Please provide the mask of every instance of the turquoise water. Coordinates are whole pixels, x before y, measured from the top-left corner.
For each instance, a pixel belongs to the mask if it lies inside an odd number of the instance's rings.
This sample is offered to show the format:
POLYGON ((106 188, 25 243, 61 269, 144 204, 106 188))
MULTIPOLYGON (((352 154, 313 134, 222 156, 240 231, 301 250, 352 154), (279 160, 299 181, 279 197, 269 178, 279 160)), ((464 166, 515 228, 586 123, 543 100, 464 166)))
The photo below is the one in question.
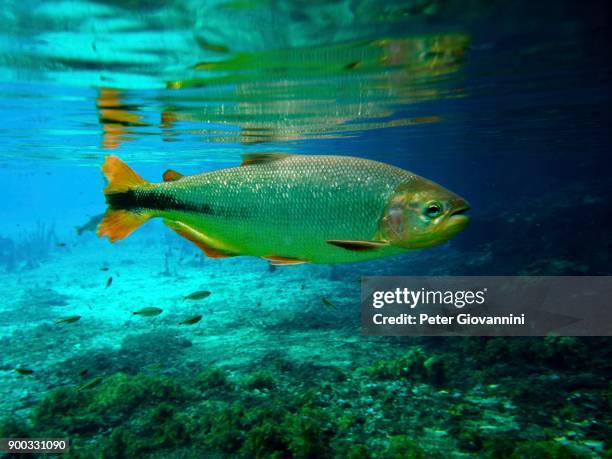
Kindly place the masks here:
POLYGON ((611 275, 609 146, 610 66, 605 3, 468 1, 348 2, 231 1, 197 2, 106 2, 6 2, 0 18, 0 177, 4 187, 0 210, 0 437, 70 437, 72 457, 555 457, 605 457, 609 456, 611 348, 608 338, 389 338, 360 336, 359 277, 377 275, 611 275), (471 226, 452 240, 432 248, 358 264, 278 266, 254 257, 213 259, 154 219, 115 245, 95 235, 96 222, 105 209, 101 168, 105 155, 118 155, 146 179, 157 182, 168 167, 189 175, 238 165, 244 153, 278 151, 297 154, 328 154, 363 157, 402 167, 442 184, 470 201, 471 226), (159 315, 145 318, 132 313, 148 306, 162 309, 159 315), (184 297, 201 289, 212 293, 206 298, 192 301, 184 297), (58 318, 81 316, 75 323, 57 324, 58 318), (178 324, 198 314, 202 320, 190 326, 178 324))

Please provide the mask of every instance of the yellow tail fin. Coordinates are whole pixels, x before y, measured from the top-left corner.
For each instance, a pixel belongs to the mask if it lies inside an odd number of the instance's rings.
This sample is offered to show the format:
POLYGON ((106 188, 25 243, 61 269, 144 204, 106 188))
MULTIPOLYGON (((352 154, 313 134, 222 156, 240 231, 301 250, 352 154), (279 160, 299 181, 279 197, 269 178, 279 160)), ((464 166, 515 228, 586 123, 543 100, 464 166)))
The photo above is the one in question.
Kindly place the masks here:
POLYGON ((116 156, 107 156, 102 167, 103 172, 108 181, 108 185, 103 191, 110 205, 97 229, 97 234, 99 237, 108 236, 111 242, 125 238, 139 226, 150 218, 150 214, 139 211, 118 208, 116 201, 124 193, 135 188, 150 183, 147 182, 116 156))
POLYGON ((97 234, 99 237, 108 236, 111 242, 115 242, 126 237, 150 218, 150 214, 139 214, 126 210, 109 208, 106 213, 97 230, 97 234))
POLYGON ((146 181, 126 164, 116 156, 107 156, 102 167, 103 172, 108 181, 108 186, 103 190, 105 194, 125 192, 138 186, 144 185, 150 183, 146 181))

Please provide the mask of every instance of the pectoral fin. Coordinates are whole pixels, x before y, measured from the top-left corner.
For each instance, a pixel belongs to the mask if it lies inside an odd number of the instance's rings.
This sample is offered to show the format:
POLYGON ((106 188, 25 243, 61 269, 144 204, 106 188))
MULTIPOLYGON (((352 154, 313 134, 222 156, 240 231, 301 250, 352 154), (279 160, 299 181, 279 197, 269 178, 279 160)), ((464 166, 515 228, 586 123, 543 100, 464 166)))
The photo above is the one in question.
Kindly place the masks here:
POLYGON ((327 240, 326 243, 337 246, 348 250, 361 252, 362 251, 367 251, 376 250, 389 245, 388 241, 378 241, 356 240, 327 240))
POLYGON ((307 263, 307 261, 295 258, 291 258, 278 256, 268 256, 264 257, 261 257, 269 261, 271 265, 277 266, 286 265, 295 265, 307 263))
POLYGON ((184 175, 179 173, 179 172, 169 169, 164 172, 162 177, 164 182, 170 182, 175 181, 180 179, 185 176, 184 175))
POLYGON ((205 255, 211 258, 225 258, 237 255, 218 247, 214 240, 208 237, 199 231, 183 223, 171 220, 164 219, 165 224, 176 232, 181 236, 192 242, 205 253, 205 255))

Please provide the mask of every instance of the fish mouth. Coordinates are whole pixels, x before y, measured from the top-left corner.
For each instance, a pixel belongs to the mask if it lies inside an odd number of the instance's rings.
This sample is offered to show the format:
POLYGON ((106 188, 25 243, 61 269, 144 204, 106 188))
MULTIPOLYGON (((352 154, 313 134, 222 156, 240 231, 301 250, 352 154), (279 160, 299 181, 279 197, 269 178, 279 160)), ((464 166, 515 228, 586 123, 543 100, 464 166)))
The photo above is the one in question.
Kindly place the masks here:
POLYGON ((452 211, 450 215, 452 217, 457 216, 464 215, 470 210, 470 206, 469 205, 465 205, 463 206, 458 208, 452 211))
POLYGON ((470 206, 466 203, 459 206, 452 211, 449 216, 448 221, 449 226, 453 228, 454 231, 458 232, 465 228, 470 220, 470 216, 466 214, 470 210, 470 206))

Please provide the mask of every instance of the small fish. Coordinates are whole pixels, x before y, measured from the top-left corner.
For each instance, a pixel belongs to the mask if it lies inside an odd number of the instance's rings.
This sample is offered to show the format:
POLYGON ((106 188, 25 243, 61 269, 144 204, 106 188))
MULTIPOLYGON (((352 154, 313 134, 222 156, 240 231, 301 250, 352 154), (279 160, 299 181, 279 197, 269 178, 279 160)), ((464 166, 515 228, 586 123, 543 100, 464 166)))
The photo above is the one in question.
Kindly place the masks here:
POLYGON ((84 369, 79 372, 79 376, 83 378, 87 376, 89 374, 89 370, 87 369, 88 368, 84 369))
POLYGON ((202 319, 202 315, 197 315, 190 318, 186 319, 181 322, 179 322, 179 325, 190 325, 194 324, 198 322, 202 319))
POLYGON ((103 377, 97 377, 80 386, 77 390, 78 392, 96 387, 97 386, 103 381, 103 377))
POLYGON ((58 242, 57 247, 65 247, 68 245, 65 243, 59 243, 58 242))
POLYGON ((133 315, 139 315, 145 317, 151 317, 156 316, 162 313, 163 311, 162 309, 155 307, 146 307, 144 308, 143 308, 138 311, 133 312, 133 315))
POLYGON ((113 280, 112 276, 110 277, 109 277, 106 284, 106 288, 107 288, 111 285, 113 280))
POLYGON ((100 270, 103 271, 107 271, 110 269, 107 267, 101 267, 100 270))
POLYGON ((88 231, 95 232, 99 223, 103 220, 104 213, 92 216, 84 225, 75 227, 76 232, 79 236, 88 231))
POLYGON ((22 375, 30 375, 34 373, 34 370, 28 368, 22 367, 18 367, 14 370, 18 373, 22 375))
POLYGON ((196 291, 184 297, 185 299, 194 300, 198 300, 206 298, 211 295, 211 291, 196 291))
POLYGON ((332 309, 337 310, 337 306, 332 302, 328 299, 324 297, 321 297, 321 301, 328 307, 332 309))
POLYGON ((73 316, 69 316, 61 318, 56 321, 56 324, 67 324, 77 322, 82 317, 79 315, 75 315, 73 316))

